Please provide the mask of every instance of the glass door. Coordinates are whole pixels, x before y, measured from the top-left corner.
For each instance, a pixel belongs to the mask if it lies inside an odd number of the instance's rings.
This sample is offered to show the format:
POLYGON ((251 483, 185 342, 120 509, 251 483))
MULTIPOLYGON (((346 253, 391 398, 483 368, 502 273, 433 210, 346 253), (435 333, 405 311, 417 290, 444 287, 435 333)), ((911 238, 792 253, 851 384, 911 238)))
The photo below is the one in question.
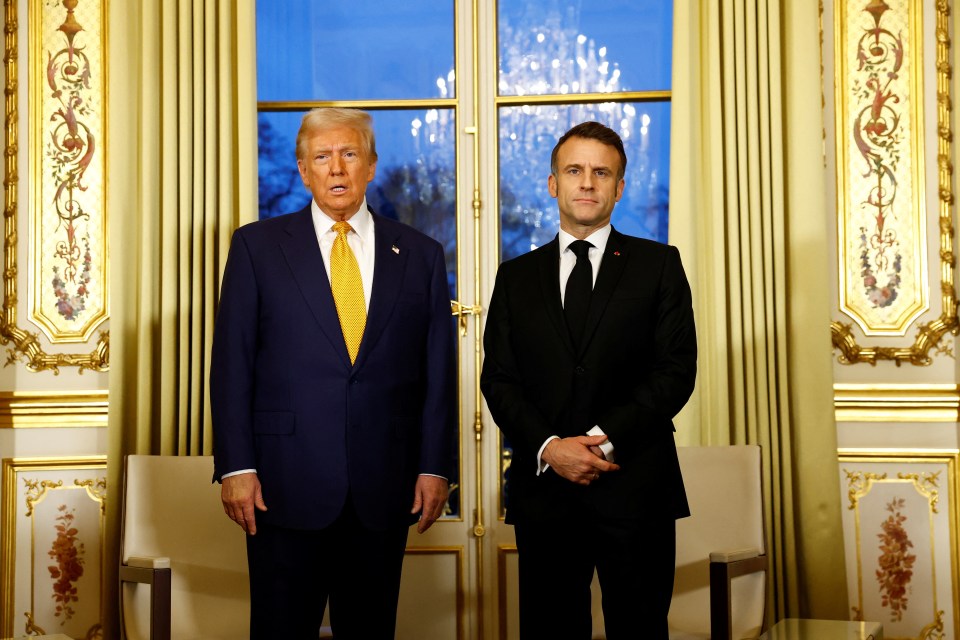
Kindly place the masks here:
POLYGON ((668 0, 612 0, 601 5, 555 0, 407 0, 387 4, 379 0, 355 0, 346 4, 320 0, 259 0, 257 4, 259 188, 261 218, 297 211, 310 201, 297 175, 293 143, 303 112, 317 106, 358 107, 373 114, 379 159, 376 178, 367 191, 372 210, 414 226, 440 241, 446 249, 452 315, 458 334, 460 424, 457 473, 445 517, 423 536, 411 530, 404 567, 397 638, 451 640, 517 638, 516 557, 512 527, 503 522, 512 451, 487 413, 479 389, 483 317, 499 263, 552 240, 558 229, 557 207, 546 191, 550 152, 557 138, 573 124, 593 118, 621 132, 629 156, 625 196, 615 211, 613 224, 624 233, 666 240, 668 209, 672 3, 668 0))

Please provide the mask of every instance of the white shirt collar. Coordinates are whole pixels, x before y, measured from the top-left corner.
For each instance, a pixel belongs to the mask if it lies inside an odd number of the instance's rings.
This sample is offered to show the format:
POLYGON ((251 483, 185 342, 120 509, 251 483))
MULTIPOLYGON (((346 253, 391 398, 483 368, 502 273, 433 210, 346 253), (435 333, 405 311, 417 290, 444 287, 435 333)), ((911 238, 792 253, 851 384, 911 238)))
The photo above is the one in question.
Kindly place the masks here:
MULTIPOLYGON (((363 241, 370 237, 373 227, 373 219, 364 197, 359 209, 348 221, 352 228, 359 238, 363 241)), ((314 226, 317 231, 318 238, 329 232, 332 233, 332 226, 337 220, 332 219, 320 209, 315 200, 311 200, 311 212, 314 226)))
MULTIPOLYGON (((602 255, 612 230, 612 225, 608 224, 596 230, 584 239, 590 242, 593 246, 602 255)), ((560 228, 558 236, 560 253, 562 255, 569 247, 572 242, 578 239, 560 228)))

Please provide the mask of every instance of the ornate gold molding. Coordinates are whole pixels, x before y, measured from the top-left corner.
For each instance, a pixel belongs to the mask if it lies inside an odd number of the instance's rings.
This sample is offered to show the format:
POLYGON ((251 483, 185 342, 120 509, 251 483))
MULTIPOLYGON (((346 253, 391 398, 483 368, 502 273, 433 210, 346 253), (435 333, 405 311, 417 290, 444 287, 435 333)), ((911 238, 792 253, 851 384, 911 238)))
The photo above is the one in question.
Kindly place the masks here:
POLYGON ((110 290, 107 268, 108 251, 105 164, 106 125, 104 55, 105 14, 102 0, 56 0, 29 3, 29 110, 27 120, 29 130, 30 188, 33 197, 28 198, 31 285, 27 287, 27 321, 40 328, 52 344, 88 343, 94 331, 108 319, 110 290))
POLYGON ((900 384, 834 384, 835 419, 839 422, 944 422, 951 423, 960 421, 960 384, 932 384, 922 385, 900 384))
POLYGON ((108 412, 108 391, 70 391, 48 392, 26 391, 0 392, 0 428, 97 427, 106 427, 108 412))
MULTIPOLYGON (((855 542, 857 592, 857 603, 851 607, 855 619, 864 620, 864 554, 861 544, 862 539, 861 502, 875 486, 882 484, 899 484, 910 487, 926 501, 929 518, 927 525, 929 533, 930 572, 933 590, 931 621, 923 626, 914 637, 918 639, 940 637, 932 632, 942 633, 945 629, 944 610, 938 605, 937 590, 937 568, 947 566, 949 579, 945 584, 956 585, 958 573, 956 547, 958 534, 956 525, 958 497, 957 468, 960 461, 960 452, 956 449, 908 449, 904 448, 876 449, 840 448, 837 452, 841 473, 845 478, 848 503, 847 510, 852 511, 855 542), (948 531, 940 547, 941 552, 946 552, 947 560, 937 557, 937 531, 942 524, 935 522, 938 516, 948 523, 948 531), (917 464, 944 465, 941 470, 907 471, 906 467, 917 464), (867 470, 864 466, 872 464, 893 464, 901 468, 867 470), (940 498, 946 498, 946 514, 941 513, 944 501, 940 498)), ((950 604, 955 612, 960 606, 960 595, 954 587, 950 586, 950 604)), ((960 624, 954 616, 953 633, 960 629, 960 624)))
MULTIPOLYGON (((54 458, 5 458, 0 465, 0 477, 2 481, 0 496, 0 637, 14 636, 15 612, 17 541, 16 528, 18 508, 19 482, 28 480, 21 477, 25 472, 106 470, 106 455, 54 458)), ((57 482, 46 480, 25 483, 24 508, 30 512, 49 490, 83 489, 91 500, 98 502, 101 522, 98 536, 102 551, 106 493, 105 482, 98 478, 89 481, 67 478, 66 484, 61 477, 57 482)), ((31 633, 41 633, 29 611, 27 615, 26 632, 31 633)), ((31 530, 29 545, 33 546, 33 534, 31 530)), ((101 588, 103 578, 102 573, 99 577, 101 588)), ((97 623, 91 633, 100 627, 97 623)))
POLYGON ((950 85, 951 77, 949 24, 950 4, 940 0, 936 5, 936 64, 938 152, 939 246, 942 310, 939 318, 919 327, 914 344, 907 347, 860 346, 853 334, 851 324, 838 321, 831 322, 833 348, 839 351, 838 361, 843 364, 867 363, 875 365, 878 360, 893 360, 898 366, 903 362, 924 367, 932 362, 931 349, 946 353, 952 353, 951 349, 939 343, 946 333, 958 334, 957 297, 954 278, 956 262, 954 250, 954 229, 952 219, 954 196, 952 181, 953 168, 952 164, 951 89, 950 85))
POLYGON ((40 345, 39 336, 17 326, 17 280, 18 272, 17 255, 18 233, 18 181, 19 130, 18 27, 17 0, 4 0, 5 24, 4 52, 5 86, 5 147, 4 180, 5 195, 4 206, 4 296, 0 326, 0 343, 13 345, 8 349, 7 366, 19 361, 24 362, 28 370, 37 372, 48 370, 58 374, 60 367, 78 367, 81 374, 84 370, 106 371, 109 367, 109 331, 100 331, 98 341, 92 352, 85 354, 46 353, 40 345))

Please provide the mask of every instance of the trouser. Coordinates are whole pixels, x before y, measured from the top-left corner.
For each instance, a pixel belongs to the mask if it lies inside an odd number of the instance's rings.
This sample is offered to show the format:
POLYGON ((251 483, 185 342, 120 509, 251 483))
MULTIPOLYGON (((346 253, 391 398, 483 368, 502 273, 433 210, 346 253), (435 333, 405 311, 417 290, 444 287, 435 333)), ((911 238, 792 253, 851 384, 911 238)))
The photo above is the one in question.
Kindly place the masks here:
POLYGON ((256 535, 247 537, 251 600, 251 639, 256 640, 272 640, 283 638, 316 640, 326 605, 329 598, 331 627, 337 640, 393 640, 402 565, 408 526, 396 526, 386 531, 371 531, 361 524, 348 498, 343 512, 333 524, 322 530, 293 530, 258 522, 256 535))
POLYGON ((605 629, 608 640, 637 639, 656 640, 668 638, 667 619, 672 595, 675 565, 675 520, 608 519, 594 515, 575 522, 561 521, 517 523, 515 529, 519 558, 519 595, 521 640, 536 640, 540 638, 562 638, 566 640, 589 640, 592 636, 591 596, 590 588, 595 568, 600 582, 605 629))

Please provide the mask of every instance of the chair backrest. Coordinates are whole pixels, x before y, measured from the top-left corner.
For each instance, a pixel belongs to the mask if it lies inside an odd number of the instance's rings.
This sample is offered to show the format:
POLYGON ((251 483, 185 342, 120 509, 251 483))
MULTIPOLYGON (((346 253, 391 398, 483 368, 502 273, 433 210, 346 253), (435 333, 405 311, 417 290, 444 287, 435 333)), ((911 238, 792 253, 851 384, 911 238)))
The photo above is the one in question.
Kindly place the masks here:
MULTIPOLYGON (((731 551, 754 547, 765 554, 763 524, 760 458, 760 447, 754 446, 678 447, 680 464, 692 515, 677 522, 677 545, 675 587, 669 618, 671 637, 710 638, 709 556, 711 552, 731 551)), ((761 573, 734 578, 732 588, 734 638, 757 637, 762 626, 765 596, 765 575, 761 573)))
MULTIPOLYGON (((244 534, 224 513, 220 497, 220 485, 212 483, 213 457, 132 455, 127 458, 122 539, 122 562, 126 563, 132 557, 169 557, 172 571, 171 637, 179 640, 249 638, 249 587, 244 534)), ((127 639, 134 640, 149 638, 149 585, 124 584, 121 596, 124 625, 127 639)))

